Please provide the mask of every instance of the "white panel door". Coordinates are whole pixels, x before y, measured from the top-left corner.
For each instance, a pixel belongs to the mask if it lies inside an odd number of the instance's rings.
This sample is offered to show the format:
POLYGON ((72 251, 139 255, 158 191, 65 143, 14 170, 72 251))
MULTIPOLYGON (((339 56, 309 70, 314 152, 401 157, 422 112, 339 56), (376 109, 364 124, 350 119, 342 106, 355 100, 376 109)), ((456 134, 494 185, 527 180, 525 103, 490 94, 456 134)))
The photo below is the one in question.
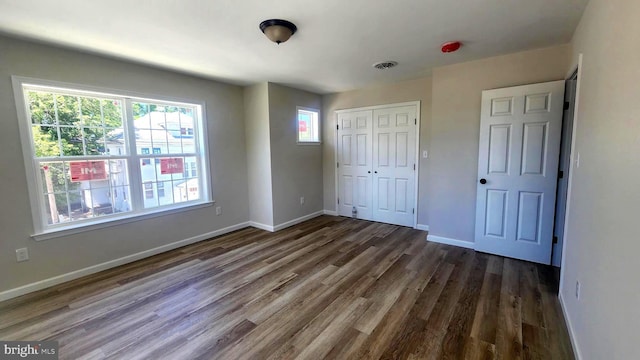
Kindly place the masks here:
POLYGON ((416 150, 416 105, 373 110, 373 220, 388 223, 407 226, 414 226, 416 150))
POLYGON ((359 111, 338 114, 338 131, 337 135, 338 155, 338 211, 339 215, 352 217, 354 208, 359 219, 372 220, 372 152, 373 148, 371 131, 372 127, 372 111, 359 111))
POLYGON ((546 83, 483 91, 482 96, 475 235, 475 250, 541 263, 550 264, 551 257, 558 165, 564 98, 564 80, 546 83))

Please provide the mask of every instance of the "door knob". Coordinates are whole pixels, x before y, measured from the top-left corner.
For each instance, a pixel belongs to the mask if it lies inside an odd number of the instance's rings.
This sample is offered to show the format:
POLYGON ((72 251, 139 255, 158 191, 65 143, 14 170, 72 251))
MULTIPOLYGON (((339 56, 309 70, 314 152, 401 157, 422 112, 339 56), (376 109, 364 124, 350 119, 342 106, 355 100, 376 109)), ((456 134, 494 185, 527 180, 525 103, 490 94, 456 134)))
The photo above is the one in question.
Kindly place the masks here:
POLYGON ((376 174, 379 172, 375 171, 373 172, 376 174))
POLYGON ((479 180, 480 184, 484 184, 483 185, 487 183, 487 180, 483 178, 479 180))
POLYGON ((371 173, 371 171, 368 171, 368 173, 371 173))

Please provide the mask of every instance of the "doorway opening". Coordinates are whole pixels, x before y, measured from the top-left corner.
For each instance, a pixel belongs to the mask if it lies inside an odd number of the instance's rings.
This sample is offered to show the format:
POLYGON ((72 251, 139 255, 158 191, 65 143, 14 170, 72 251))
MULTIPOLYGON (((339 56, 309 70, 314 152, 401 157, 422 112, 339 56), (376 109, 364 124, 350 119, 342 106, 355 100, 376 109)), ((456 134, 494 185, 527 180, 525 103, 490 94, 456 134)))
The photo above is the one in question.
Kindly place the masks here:
POLYGON ((560 267, 562 258, 562 253, 564 238, 564 226, 566 218, 567 201, 568 197, 569 175, 571 168, 571 148, 576 99, 578 74, 577 68, 566 81, 565 86, 565 98, 561 139, 557 189, 556 198, 556 208, 554 222, 552 256, 552 265, 556 267, 560 267))

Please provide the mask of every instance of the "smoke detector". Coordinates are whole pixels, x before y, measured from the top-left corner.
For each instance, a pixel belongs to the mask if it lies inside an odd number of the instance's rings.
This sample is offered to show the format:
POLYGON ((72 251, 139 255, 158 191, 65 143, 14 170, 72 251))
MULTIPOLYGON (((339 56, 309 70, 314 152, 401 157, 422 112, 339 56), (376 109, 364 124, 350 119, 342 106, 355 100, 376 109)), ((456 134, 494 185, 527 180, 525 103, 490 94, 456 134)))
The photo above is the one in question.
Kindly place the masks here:
POLYGON ((462 45, 462 43, 458 41, 451 41, 445 43, 441 45, 441 49, 442 53, 451 53, 456 51, 459 50, 462 45))
POLYGON ((373 64, 373 67, 380 70, 384 70, 392 68, 398 65, 399 64, 395 61, 384 61, 380 62, 373 64))

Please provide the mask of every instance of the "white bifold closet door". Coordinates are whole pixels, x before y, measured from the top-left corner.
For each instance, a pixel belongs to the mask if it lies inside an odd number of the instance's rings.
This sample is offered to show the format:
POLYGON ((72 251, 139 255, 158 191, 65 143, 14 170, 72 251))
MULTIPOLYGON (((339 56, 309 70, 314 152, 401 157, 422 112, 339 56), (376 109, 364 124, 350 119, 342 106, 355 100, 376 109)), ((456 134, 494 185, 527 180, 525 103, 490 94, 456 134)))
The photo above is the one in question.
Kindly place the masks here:
POLYGON ((357 218, 407 226, 414 226, 415 201, 416 153, 417 105, 411 105, 367 110, 343 112, 338 113, 338 215, 351 217, 355 214, 357 218))

